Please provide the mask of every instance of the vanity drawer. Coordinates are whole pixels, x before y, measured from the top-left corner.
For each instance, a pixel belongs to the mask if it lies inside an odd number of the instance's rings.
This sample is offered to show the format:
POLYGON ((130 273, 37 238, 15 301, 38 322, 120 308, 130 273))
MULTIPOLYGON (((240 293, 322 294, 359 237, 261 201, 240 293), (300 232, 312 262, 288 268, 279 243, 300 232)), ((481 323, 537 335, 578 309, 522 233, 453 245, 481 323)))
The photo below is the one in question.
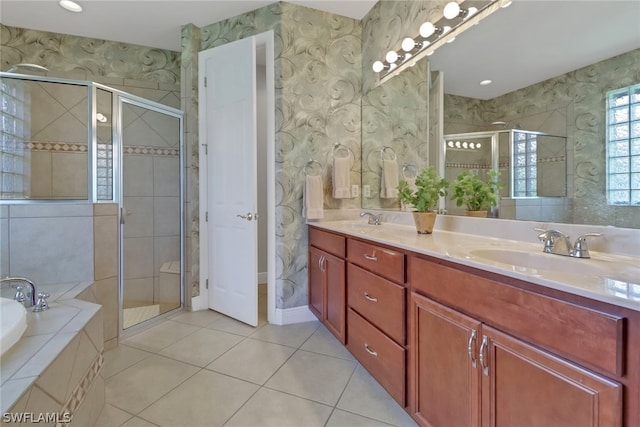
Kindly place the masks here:
POLYGON ((401 345, 405 345, 405 288, 380 277, 352 264, 348 264, 347 271, 347 281, 348 285, 347 296, 347 304, 366 319, 401 345))
POLYGON ((384 277, 397 283, 403 284, 405 281, 405 256, 403 253, 358 240, 347 239, 347 253, 348 261, 384 277))
POLYGON ((342 258, 345 258, 345 237, 340 235, 329 232, 312 227, 309 227, 309 244, 332 254, 342 258))
POLYGON ((457 308, 491 325, 532 343, 537 344, 557 353, 601 369, 620 377, 624 372, 625 336, 625 318, 535 293, 477 275, 441 265, 415 257, 410 260, 409 273, 412 290, 425 294, 444 304, 457 308))
POLYGON ((405 349, 386 336, 349 307, 347 316, 348 330, 347 348, 367 370, 390 394, 402 407, 406 407, 405 392, 406 364, 405 366, 405 349))

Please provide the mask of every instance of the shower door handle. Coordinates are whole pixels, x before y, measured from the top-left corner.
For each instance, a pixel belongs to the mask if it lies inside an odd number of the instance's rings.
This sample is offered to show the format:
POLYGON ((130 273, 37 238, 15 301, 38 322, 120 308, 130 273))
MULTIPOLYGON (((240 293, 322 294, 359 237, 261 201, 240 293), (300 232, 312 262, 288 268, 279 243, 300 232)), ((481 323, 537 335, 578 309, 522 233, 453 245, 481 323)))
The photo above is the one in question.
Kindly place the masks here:
POLYGON ((125 223, 125 218, 126 216, 130 216, 132 213, 131 211, 126 209, 123 207, 121 207, 120 210, 120 224, 124 225, 125 223))

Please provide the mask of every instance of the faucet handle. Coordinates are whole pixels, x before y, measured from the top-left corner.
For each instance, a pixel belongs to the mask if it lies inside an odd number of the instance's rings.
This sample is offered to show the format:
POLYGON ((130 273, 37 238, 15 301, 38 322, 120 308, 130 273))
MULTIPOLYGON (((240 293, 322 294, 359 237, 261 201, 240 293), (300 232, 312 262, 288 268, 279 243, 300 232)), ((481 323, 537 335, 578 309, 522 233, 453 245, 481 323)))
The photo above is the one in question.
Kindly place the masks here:
POLYGON ((49 307, 47 300, 48 297, 50 297, 50 294, 45 292, 39 292, 37 296, 38 296, 38 299, 33 309, 34 312, 40 312, 48 309, 49 307))
POLYGON ((24 287, 21 285, 12 284, 11 287, 15 288, 16 292, 14 296, 14 300, 24 304, 26 300, 26 296, 24 292, 23 291, 24 287))
POLYGON ((600 233, 585 233, 576 239, 571 256, 578 258, 590 258, 590 255, 587 244, 587 237, 597 237, 603 235, 600 233))

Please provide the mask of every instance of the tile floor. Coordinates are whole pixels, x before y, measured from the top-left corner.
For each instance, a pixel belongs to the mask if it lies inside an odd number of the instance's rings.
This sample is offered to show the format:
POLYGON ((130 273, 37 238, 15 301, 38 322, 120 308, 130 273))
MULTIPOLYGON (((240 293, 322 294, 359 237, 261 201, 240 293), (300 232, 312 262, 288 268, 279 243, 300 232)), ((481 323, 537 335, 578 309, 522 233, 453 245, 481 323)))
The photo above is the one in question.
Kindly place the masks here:
POLYGON ((281 326, 267 324, 262 310, 259 328, 253 328, 212 311, 179 313, 122 341, 118 348, 106 352, 103 373, 106 385, 106 404, 96 426, 169 426, 173 427, 222 426, 228 427, 283 426, 307 427, 320 426, 416 426, 414 422, 322 324, 313 322, 281 326))

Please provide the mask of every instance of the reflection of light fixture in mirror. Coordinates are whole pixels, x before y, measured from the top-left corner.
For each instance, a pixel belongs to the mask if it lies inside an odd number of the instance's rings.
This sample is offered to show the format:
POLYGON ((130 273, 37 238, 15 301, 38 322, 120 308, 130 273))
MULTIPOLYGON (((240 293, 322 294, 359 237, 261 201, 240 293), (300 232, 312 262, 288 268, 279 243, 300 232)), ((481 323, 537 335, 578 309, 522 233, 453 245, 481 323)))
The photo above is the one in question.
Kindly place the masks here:
POLYGON ((70 0, 59 0, 59 5, 66 10, 72 12, 77 13, 82 12, 83 9, 81 5, 80 5, 74 1, 70 0))
POLYGON ((104 114, 98 112, 96 115, 96 120, 101 123, 106 123, 108 119, 107 118, 104 114))
POLYGON ((454 150, 474 150, 479 149, 483 146, 482 145, 481 143, 476 143, 464 141, 463 142, 459 141, 447 141, 447 147, 454 150))
POLYGON ((505 1, 507 2, 503 3, 501 7, 504 8, 509 7, 512 3, 512 1, 505 1))
POLYGON ((461 8, 457 2, 453 1, 447 4, 444 9, 443 13, 445 18, 449 19, 449 20, 457 18, 466 19, 471 16, 477 12, 477 8, 473 7, 466 9, 461 8))

